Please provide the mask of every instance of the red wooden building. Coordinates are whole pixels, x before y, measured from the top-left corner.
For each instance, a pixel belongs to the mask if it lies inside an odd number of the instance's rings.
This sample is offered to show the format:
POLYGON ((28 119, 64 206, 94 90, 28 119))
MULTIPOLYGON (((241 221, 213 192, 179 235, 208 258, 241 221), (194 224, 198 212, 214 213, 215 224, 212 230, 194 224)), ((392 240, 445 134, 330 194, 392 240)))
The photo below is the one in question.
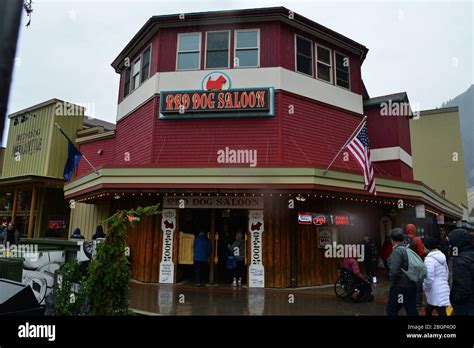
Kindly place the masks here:
POLYGON ((201 230, 207 232, 213 246, 209 270, 210 282, 227 283, 226 261, 227 247, 239 229, 246 235, 248 284, 254 287, 284 287, 326 284, 336 281, 338 259, 325 255, 325 244, 360 243, 364 235, 370 235, 380 245, 390 227, 415 222, 422 233, 436 233, 435 217, 442 213, 448 221, 462 215, 460 208, 420 182, 414 181, 411 159, 408 98, 404 92, 370 99, 361 78, 361 67, 368 52, 366 47, 283 7, 152 16, 114 60, 112 66, 120 76, 116 129, 78 138, 80 149, 99 171, 94 174, 86 162, 81 160, 74 180, 65 187, 65 198, 108 208, 110 213, 116 209, 161 203, 163 216, 143 219, 130 234, 132 278, 146 282, 174 283, 190 279, 191 239, 201 230), (355 160, 344 150, 326 174, 325 169, 366 114, 378 194, 374 197, 364 190, 362 174, 355 160), (386 117, 392 113, 397 105, 397 117, 386 117), (415 206, 419 206, 419 218, 415 213, 415 206))

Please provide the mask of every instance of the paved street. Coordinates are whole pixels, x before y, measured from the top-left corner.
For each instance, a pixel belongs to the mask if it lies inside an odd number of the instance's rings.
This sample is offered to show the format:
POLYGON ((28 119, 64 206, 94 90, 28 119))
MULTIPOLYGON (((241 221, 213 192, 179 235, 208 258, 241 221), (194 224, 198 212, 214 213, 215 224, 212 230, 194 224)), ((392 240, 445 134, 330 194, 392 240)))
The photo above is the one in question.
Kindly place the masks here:
POLYGON ((139 313, 161 315, 385 315, 385 304, 388 289, 386 282, 373 285, 375 300, 369 303, 355 303, 337 298, 334 293, 333 286, 317 287, 298 289, 249 289, 245 287, 239 289, 235 289, 229 286, 212 286, 196 287, 189 283, 172 285, 145 284, 132 281, 130 299, 130 307, 139 313))

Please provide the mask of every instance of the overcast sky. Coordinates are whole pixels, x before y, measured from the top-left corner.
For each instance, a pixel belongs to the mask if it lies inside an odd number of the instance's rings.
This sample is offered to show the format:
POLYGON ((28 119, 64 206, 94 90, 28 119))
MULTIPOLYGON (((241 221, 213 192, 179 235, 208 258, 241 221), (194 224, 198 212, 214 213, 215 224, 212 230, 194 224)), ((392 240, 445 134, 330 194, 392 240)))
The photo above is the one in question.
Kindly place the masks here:
MULTIPOLYGON (((115 123, 119 78, 110 65, 112 61, 147 20, 154 15, 260 7, 284 6, 348 37, 368 47, 369 52, 362 68, 362 76, 371 97, 407 90, 413 109, 426 109, 439 107, 443 101, 453 98, 467 89, 474 81, 473 17, 474 11, 472 1, 401 1, 397 2, 377 1, 366 2, 354 1, 323 1, 309 0, 289 1, 267 0, 173 1, 147 0, 68 1, 36 0, 33 4, 32 22, 29 28, 25 28, 27 19, 24 15, 17 51, 17 57, 9 103, 8 114, 52 98, 57 98, 88 106, 88 114, 115 123)), ((6 134, 3 139, 3 146, 6 140, 6 134)))

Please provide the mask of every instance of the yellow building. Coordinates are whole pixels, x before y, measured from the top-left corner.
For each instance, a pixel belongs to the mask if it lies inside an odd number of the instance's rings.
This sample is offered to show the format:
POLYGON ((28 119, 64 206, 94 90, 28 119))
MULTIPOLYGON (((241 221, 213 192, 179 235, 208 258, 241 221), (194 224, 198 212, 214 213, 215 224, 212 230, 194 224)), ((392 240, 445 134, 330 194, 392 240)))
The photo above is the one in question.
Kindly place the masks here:
POLYGON ((410 120, 410 130, 414 176, 415 180, 420 180, 432 188, 452 202, 460 206, 467 207, 467 187, 464 168, 464 161, 460 128, 459 113, 457 106, 448 108, 434 109, 421 111, 419 115, 414 117, 410 120))
POLYGON ((0 222, 14 221, 23 237, 56 237, 67 238, 72 228, 77 226, 71 226, 70 221, 71 207, 64 198, 63 189, 65 181, 63 177, 63 172, 68 154, 67 140, 55 125, 57 123, 73 142, 78 132, 103 128, 110 129, 113 124, 84 116, 85 109, 77 105, 57 99, 52 99, 8 115, 10 120, 7 143, 3 160, 2 173, 0 179, 0 222))

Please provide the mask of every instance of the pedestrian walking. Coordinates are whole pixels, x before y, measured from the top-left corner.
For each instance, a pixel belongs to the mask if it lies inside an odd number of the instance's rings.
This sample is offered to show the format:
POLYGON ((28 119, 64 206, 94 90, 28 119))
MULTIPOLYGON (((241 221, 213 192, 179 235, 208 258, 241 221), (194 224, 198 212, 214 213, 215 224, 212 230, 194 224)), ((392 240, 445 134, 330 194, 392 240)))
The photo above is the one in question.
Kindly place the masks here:
POLYGON ((449 298, 450 292, 449 284, 448 280, 449 276, 449 270, 446 258, 442 251, 439 248, 439 241, 431 237, 429 237, 424 240, 424 246, 427 251, 427 254, 424 260, 424 263, 427 268, 427 276, 423 283, 423 288, 426 298, 426 303, 425 310, 426 316, 431 316, 435 309, 439 316, 447 316, 446 309, 450 304, 449 298))
POLYGON ((20 237, 20 233, 13 222, 9 222, 7 226, 7 228, 5 232, 4 231, 3 245, 8 248, 10 246, 19 244, 20 237))
MULTIPOLYGON (((417 234, 417 227, 413 224, 408 224, 405 230, 407 237, 406 243, 422 260, 425 256, 425 252, 422 239, 417 234)), ((416 285, 417 290, 416 293, 416 299, 417 307, 419 308, 423 306, 423 283, 419 281, 416 285)))
POLYGON ((454 310, 454 315, 474 315, 474 243, 473 236, 464 229, 455 229, 448 234, 448 239, 451 250, 452 260, 452 284, 450 296, 450 301, 454 310))
POLYGON ((210 241, 202 230, 194 241, 194 254, 193 258, 194 262, 195 276, 196 286, 201 286, 204 281, 204 275, 207 263, 207 258, 211 255, 212 247, 210 241))
POLYGON ((367 235, 366 236, 365 234, 363 243, 364 247, 364 263, 367 276, 369 277, 372 282, 375 282, 375 276, 374 266, 375 258, 377 254, 377 252, 375 244, 371 238, 367 235))
POLYGON ((231 255, 235 257, 235 266, 233 270, 233 279, 232 286, 234 287, 242 285, 242 279, 244 271, 244 262, 245 258, 244 257, 245 253, 244 242, 242 239, 242 232, 236 232, 235 240, 230 247, 231 251, 231 255))
POLYGON ((416 282, 412 281, 403 270, 407 270, 409 266, 409 262, 405 242, 405 236, 401 228, 393 228, 390 235, 393 245, 393 249, 388 261, 389 269, 390 286, 389 295, 386 311, 388 316, 397 316, 401 308, 404 307, 408 316, 418 316, 418 313, 416 305, 416 282))

